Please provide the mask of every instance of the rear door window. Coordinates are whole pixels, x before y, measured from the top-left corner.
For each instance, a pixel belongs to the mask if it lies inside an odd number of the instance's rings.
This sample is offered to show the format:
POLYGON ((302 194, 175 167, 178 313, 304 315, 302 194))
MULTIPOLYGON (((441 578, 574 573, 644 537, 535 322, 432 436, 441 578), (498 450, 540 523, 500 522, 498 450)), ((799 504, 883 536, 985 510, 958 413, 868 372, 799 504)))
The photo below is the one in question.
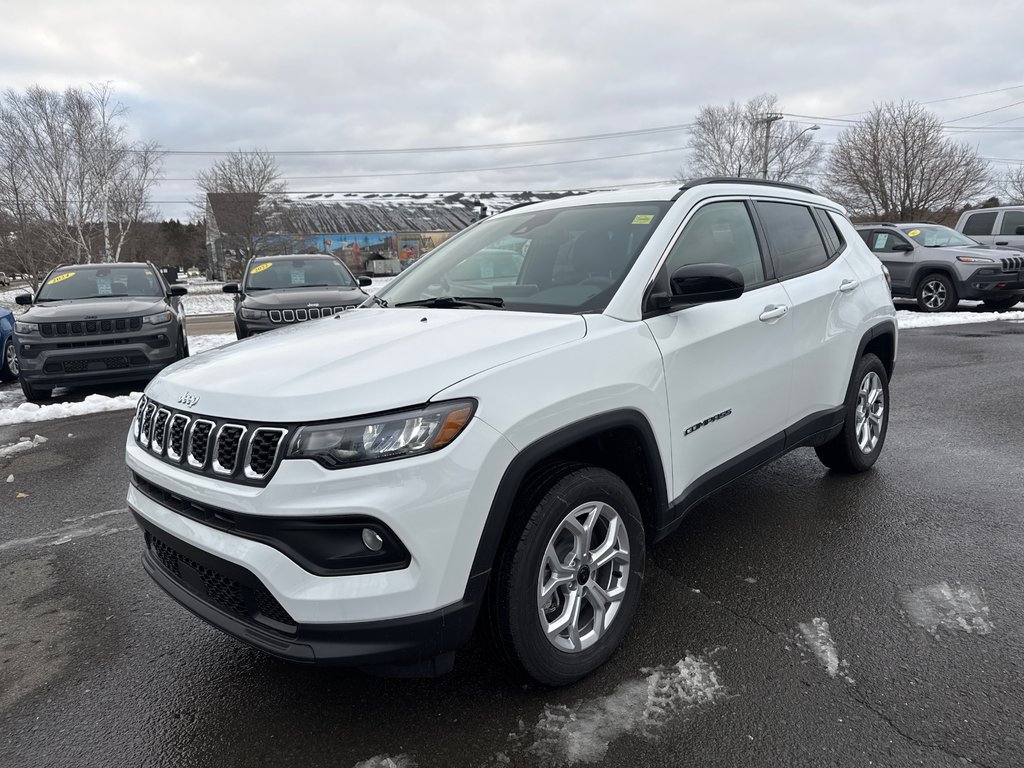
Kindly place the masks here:
POLYGON ((1017 235, 1017 229, 1024 226, 1024 211, 1015 211, 1009 210, 1004 212, 999 234, 1004 235, 1017 235))
POLYGON ((805 273, 824 266, 830 258, 810 208, 799 204, 759 201, 757 205, 757 212, 771 247, 778 277, 783 279, 805 273))
POLYGON ((991 235, 996 220, 997 212, 986 212, 972 214, 968 216, 965 222, 963 230, 963 234, 970 236, 984 236, 991 235))

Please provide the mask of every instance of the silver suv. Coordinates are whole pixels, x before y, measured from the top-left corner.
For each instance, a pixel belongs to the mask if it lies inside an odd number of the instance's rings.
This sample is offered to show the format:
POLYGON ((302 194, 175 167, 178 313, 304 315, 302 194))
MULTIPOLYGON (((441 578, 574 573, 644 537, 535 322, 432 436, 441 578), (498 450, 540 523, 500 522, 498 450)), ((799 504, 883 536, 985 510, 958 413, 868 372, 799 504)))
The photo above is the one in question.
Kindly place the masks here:
POLYGON ((893 296, 914 298, 923 312, 953 311, 961 299, 980 300, 989 308, 999 310, 1009 309, 1024 299, 1024 252, 1004 249, 991 249, 948 227, 929 223, 876 223, 856 225, 858 233, 891 274, 893 296))

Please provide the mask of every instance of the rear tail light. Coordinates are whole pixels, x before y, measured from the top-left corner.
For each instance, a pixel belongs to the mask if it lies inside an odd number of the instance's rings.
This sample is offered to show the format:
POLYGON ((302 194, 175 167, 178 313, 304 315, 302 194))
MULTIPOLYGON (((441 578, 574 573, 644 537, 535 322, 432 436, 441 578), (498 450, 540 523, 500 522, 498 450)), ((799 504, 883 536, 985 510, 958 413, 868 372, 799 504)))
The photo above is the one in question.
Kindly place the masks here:
POLYGON ((886 266, 884 264, 880 266, 882 266, 882 270, 888 286, 891 291, 892 285, 892 281, 890 273, 886 266))

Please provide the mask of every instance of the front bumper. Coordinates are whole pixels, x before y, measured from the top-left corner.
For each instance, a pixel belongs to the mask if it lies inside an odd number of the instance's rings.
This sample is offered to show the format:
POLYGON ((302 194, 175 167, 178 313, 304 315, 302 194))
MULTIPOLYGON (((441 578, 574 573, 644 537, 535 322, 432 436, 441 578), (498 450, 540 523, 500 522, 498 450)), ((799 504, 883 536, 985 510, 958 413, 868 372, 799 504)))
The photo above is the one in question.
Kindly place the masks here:
POLYGON ((144 336, 113 339, 84 337, 73 341, 57 341, 27 337, 17 337, 17 349, 21 376, 26 382, 50 387, 106 384, 149 379, 176 360, 178 355, 178 340, 176 328, 166 326, 152 329, 144 336))
POLYGON ((1005 272, 989 267, 978 270, 962 283, 959 289, 960 298, 967 299, 992 299, 1007 298, 1017 295, 1024 295, 1024 270, 1017 272, 1005 272))
POLYGON ((379 520, 410 552, 407 568, 324 577, 308 571, 279 548, 216 528, 177 512, 130 484, 127 501, 146 532, 161 539, 195 563, 215 559, 217 571, 252 589, 262 589, 294 624, 294 634, 266 624, 256 614, 230 615, 196 579, 175 578, 147 546, 146 569, 169 594, 198 615, 232 635, 270 653, 298 660, 375 664, 427 658, 462 645, 475 619, 489 571, 473 572, 473 563, 491 503, 502 474, 516 451, 498 432, 477 419, 446 449, 419 457, 334 471, 307 460, 284 460, 266 487, 245 486, 186 471, 158 459, 128 438, 126 456, 129 467, 149 484, 198 503, 244 515, 303 518, 352 516, 379 520))
POLYGON ((466 643, 471 636, 487 579, 486 573, 469 581, 464 599, 453 605, 421 615, 369 622, 329 624, 302 624, 294 622, 251 572, 189 545, 159 529, 135 512, 147 545, 142 561, 145 570, 165 592, 201 619, 246 644, 283 659, 305 663, 332 663, 372 666, 415 663, 449 653, 466 643))

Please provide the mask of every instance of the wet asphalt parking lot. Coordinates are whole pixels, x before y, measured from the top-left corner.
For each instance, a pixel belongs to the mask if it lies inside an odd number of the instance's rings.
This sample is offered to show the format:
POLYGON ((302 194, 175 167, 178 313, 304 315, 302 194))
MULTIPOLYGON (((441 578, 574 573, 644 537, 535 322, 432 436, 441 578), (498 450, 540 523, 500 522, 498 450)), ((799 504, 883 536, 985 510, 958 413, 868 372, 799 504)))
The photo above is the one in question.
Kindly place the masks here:
POLYGON ((124 508, 123 440, 131 414, 127 411, 0 428, 0 446, 37 433, 48 441, 0 462, 0 766, 317 766, 688 765, 711 766, 1022 766, 1024 756, 1024 324, 991 323, 904 332, 891 394, 893 407, 886 449, 874 471, 854 478, 827 474, 810 450, 800 450, 704 502, 651 557, 640 609, 625 644, 606 666, 576 686, 555 690, 524 684, 505 673, 477 640, 460 655, 454 673, 436 680, 387 680, 354 671, 293 666, 248 649, 200 622, 164 595, 141 571, 141 536, 124 508))

